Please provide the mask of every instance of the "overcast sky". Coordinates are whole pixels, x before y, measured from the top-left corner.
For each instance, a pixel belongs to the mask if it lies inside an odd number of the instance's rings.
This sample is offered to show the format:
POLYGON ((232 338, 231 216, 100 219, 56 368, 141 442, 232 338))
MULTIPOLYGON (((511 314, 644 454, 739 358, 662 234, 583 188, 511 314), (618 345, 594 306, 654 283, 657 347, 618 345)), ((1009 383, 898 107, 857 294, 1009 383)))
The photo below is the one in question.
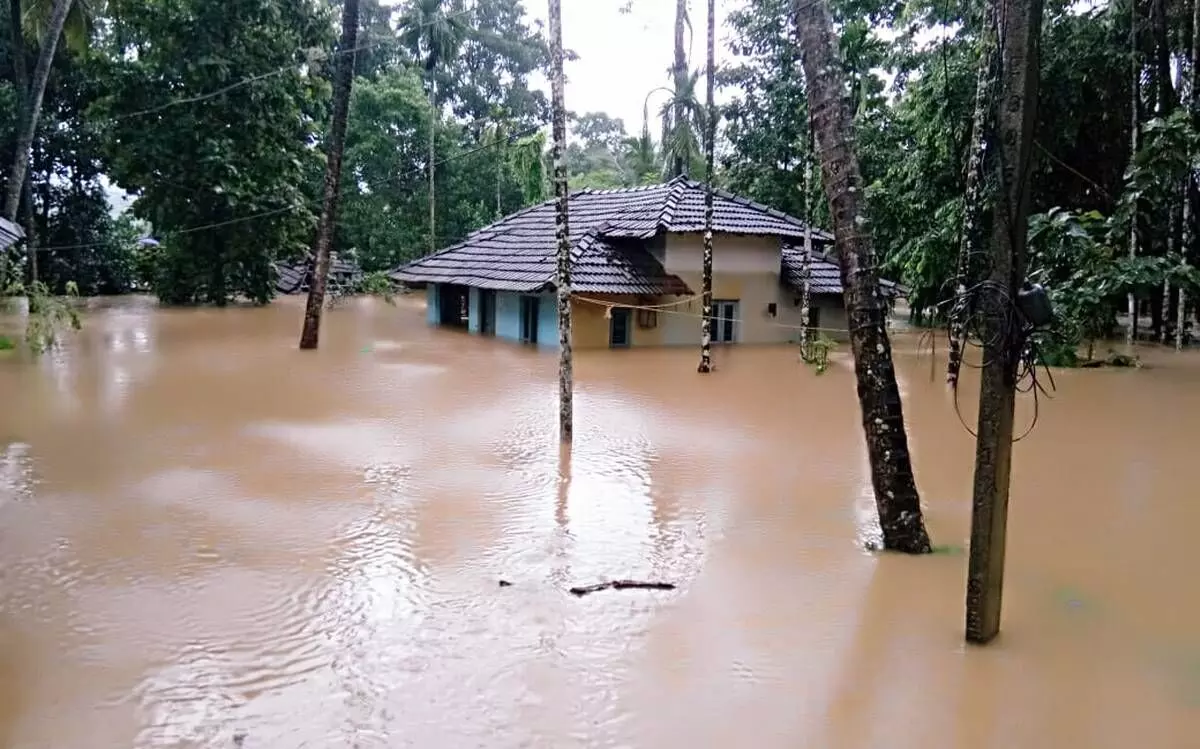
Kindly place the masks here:
MULTIPOLYGON (((668 70, 673 63, 675 0, 632 0, 630 14, 619 13, 628 0, 562 0, 564 46, 580 55, 578 60, 565 63, 566 82, 565 101, 568 110, 581 114, 595 110, 624 119, 627 131, 633 134, 640 131, 644 103, 650 90, 669 83, 668 70)), ((695 35, 688 60, 693 68, 702 67, 706 59, 706 3, 702 0, 690 0, 689 5, 695 35)), ((727 58, 725 20, 730 10, 741 5, 743 0, 717 0, 717 66, 727 58)), ((525 0, 526 11, 532 18, 547 22, 548 0, 525 0)), ((650 99, 652 124, 657 106, 667 94, 660 92, 650 99)), ((728 98, 719 92, 716 99, 719 103, 728 98)))

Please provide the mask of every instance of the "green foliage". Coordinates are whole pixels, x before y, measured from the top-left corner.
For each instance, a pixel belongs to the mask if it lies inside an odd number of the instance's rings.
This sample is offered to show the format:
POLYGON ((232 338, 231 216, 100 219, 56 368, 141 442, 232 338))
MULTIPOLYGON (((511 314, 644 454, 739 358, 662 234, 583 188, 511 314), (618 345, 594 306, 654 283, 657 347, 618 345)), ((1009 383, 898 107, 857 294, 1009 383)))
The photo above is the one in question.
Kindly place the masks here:
POLYGON ((376 271, 364 275, 359 283, 359 292, 365 294, 379 298, 389 305, 395 305, 395 284, 384 271, 376 271))
POLYGON ((303 50, 328 48, 333 40, 330 10, 315 0, 280 3, 269 0, 233 0, 216 4, 205 0, 151 0, 124 4, 114 23, 106 69, 109 91, 95 113, 116 117, 107 121, 111 173, 123 187, 139 191, 134 212, 151 223, 164 242, 153 279, 153 290, 165 304, 224 304, 238 297, 262 304, 272 297, 270 260, 299 252, 311 241, 314 219, 305 185, 324 156, 311 146, 323 131, 318 125, 327 114, 328 82, 297 67, 275 72, 304 58, 303 50), (234 80, 257 75, 260 79, 193 104, 167 106, 179 92, 215 92, 234 80), (153 116, 121 116, 154 108, 153 116))
POLYGON ((1118 311, 1124 307, 1126 294, 1132 289, 1159 289, 1164 279, 1189 287, 1193 293, 1200 288, 1200 275, 1193 269, 1182 269, 1164 257, 1141 256, 1130 259, 1123 249, 1108 240, 1119 233, 1113 227, 1120 219, 1104 217, 1097 211, 1081 213, 1057 208, 1030 218, 1029 242, 1030 258, 1029 280, 1046 286, 1055 310, 1055 325, 1042 338, 1040 348, 1047 363, 1056 366, 1075 366, 1093 359, 1095 342, 1113 334, 1118 311), (1081 361, 1079 354, 1080 345, 1087 345, 1087 353, 1081 361))
POLYGON ((801 355, 802 360, 813 367, 815 374, 820 375, 826 371, 828 364, 829 352, 838 346, 836 342, 823 333, 819 333, 815 336, 810 335, 805 347, 802 348, 801 355))
POLYGON ((569 184, 572 189, 609 189, 655 183, 661 179, 664 166, 664 157, 649 134, 648 123, 644 123, 643 132, 639 137, 629 137, 622 119, 610 117, 602 112, 590 112, 578 117, 571 130, 578 136, 578 140, 569 144, 566 153, 569 184))

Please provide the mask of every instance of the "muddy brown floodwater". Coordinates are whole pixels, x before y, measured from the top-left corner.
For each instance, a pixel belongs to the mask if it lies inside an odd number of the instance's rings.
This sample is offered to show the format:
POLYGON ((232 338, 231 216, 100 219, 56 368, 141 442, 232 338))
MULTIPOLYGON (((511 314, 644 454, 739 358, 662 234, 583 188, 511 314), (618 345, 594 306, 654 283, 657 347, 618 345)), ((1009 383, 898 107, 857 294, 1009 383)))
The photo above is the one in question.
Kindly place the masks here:
POLYGON ((576 446, 562 482, 555 424, 555 356, 424 326, 421 302, 355 300, 328 315, 319 353, 296 351, 303 300, 289 298, 264 309, 164 311, 141 299, 94 304, 83 333, 40 363, 8 353, 0 367, 0 746, 12 749, 167 747, 271 747, 819 747, 833 749, 1196 747, 1200 733, 1200 597, 1194 536, 1200 524, 1200 357, 1150 351, 1143 371, 1063 371, 1032 435, 1016 447, 1003 632, 986 650, 962 645, 972 443, 912 336, 898 336, 897 362, 920 485, 933 538, 959 552, 918 559, 874 556, 859 550, 873 509, 846 348, 823 377, 813 376, 787 348, 720 349, 713 377, 695 374, 696 350, 590 352, 577 357, 576 446), (576 598, 566 588, 614 578, 675 581, 676 591, 618 590, 576 598))

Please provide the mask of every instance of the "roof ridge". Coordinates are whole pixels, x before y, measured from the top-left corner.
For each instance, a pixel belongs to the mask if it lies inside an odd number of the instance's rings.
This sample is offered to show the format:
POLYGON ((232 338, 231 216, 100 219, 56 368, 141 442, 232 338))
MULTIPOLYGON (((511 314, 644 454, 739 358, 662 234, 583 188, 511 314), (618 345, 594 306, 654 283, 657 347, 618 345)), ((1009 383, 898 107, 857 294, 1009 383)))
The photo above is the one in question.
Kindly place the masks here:
POLYGON ((683 191, 687 186, 687 178, 680 174, 667 183, 670 188, 664 200, 663 206, 659 213, 657 228, 660 230, 665 228, 668 232, 683 191))

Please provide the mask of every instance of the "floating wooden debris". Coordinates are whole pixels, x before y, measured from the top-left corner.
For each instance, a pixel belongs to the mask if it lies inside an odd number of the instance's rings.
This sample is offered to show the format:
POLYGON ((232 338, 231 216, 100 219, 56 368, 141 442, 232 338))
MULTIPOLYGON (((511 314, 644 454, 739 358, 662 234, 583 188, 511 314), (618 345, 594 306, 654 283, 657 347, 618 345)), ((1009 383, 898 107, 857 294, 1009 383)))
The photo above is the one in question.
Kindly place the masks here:
POLYGON ((676 584, 665 582, 644 582, 629 580, 614 580, 586 586, 573 587, 568 590, 571 594, 581 597, 588 594, 608 589, 638 589, 661 590, 676 590, 676 584))

